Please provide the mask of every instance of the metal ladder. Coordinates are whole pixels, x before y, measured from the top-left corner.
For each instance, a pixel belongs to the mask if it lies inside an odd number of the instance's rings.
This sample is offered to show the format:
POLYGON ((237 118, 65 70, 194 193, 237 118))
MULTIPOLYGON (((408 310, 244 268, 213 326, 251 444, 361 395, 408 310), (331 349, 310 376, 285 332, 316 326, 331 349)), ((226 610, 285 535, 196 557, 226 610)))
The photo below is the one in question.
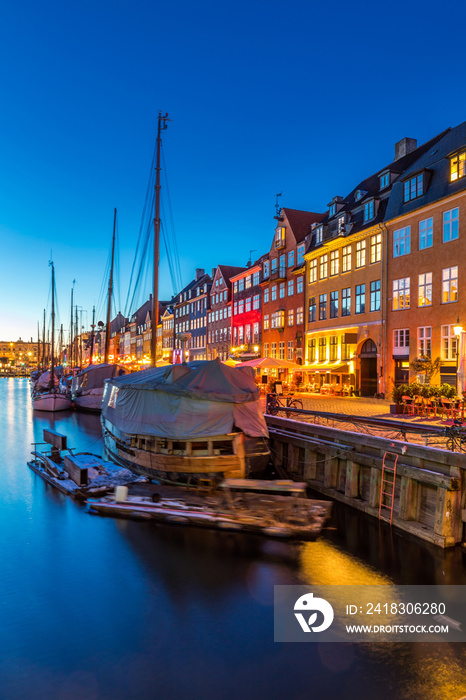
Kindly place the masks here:
POLYGON ((398 458, 398 454, 389 452, 385 452, 383 458, 383 462, 381 483, 379 507, 379 519, 382 519, 382 508, 389 510, 390 514, 389 522, 392 524, 394 501, 396 470, 398 458), (386 462, 390 462, 389 457, 394 458, 392 465, 386 462), (386 502, 383 501, 385 497, 386 502))

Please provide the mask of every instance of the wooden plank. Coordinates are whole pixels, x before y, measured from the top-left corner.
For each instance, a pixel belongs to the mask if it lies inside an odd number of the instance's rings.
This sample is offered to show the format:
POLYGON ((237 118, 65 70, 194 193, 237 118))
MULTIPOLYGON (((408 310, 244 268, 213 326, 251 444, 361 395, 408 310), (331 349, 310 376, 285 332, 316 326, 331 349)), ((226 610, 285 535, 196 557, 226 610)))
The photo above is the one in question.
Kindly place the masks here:
POLYGON ((347 497, 354 498, 359 496, 359 478, 361 469, 360 465, 356 463, 351 460, 346 460, 346 473, 345 490, 345 494, 347 497))
POLYGON ((43 428, 43 436, 44 442, 48 443, 54 447, 58 450, 67 450, 67 437, 64 435, 52 430, 43 428))
POLYGON ((303 473, 303 477, 306 479, 316 479, 317 473, 317 466, 316 461, 317 457, 315 452, 311 451, 311 449, 307 448, 305 450, 305 461, 303 473))
POLYGON ((419 521, 420 501, 420 493, 421 487, 419 483, 412 479, 405 477, 401 477, 399 508, 399 517, 403 520, 419 521))
POLYGON ((380 501, 381 479, 381 470, 373 467, 372 466, 370 476, 369 501, 369 506, 373 508, 378 508, 380 501))
POLYGON ((461 541, 462 527, 460 501, 460 491, 450 491, 440 488, 437 491, 436 511, 435 515, 434 532, 439 535, 449 538, 453 538, 455 542, 461 541))
POLYGON ((336 488, 338 484, 338 480, 339 466, 338 458, 327 458, 325 462, 324 469, 324 485, 328 488, 336 488))

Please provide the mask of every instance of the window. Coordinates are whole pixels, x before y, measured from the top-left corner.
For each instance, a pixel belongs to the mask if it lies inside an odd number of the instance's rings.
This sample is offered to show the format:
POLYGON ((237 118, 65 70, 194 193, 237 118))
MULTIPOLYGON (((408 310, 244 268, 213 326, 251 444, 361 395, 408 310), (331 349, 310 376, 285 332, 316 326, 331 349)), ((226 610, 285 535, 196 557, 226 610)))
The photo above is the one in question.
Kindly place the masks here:
POLYGON ((304 264, 304 254, 305 248, 304 244, 302 244, 298 246, 297 251, 297 265, 299 266, 303 264, 304 264))
POLYGON ((277 227, 275 234, 275 247, 277 248, 281 248, 284 246, 285 242, 285 227, 277 227))
POLYGON ((284 282, 279 284, 279 298, 281 299, 285 297, 285 284, 284 282))
POLYGON ((251 325, 249 324, 248 323, 245 327, 245 339, 246 343, 251 343, 252 336, 251 335, 251 325))
POLYGON ((288 296, 293 296, 294 292, 294 280, 292 279, 288 281, 288 296))
POLYGON ((319 267, 319 278, 321 279, 325 279, 328 275, 328 256, 327 254, 320 256, 319 267))
POLYGON ((341 314, 343 317, 350 316, 351 312, 351 288, 343 288, 342 291, 342 310, 341 314))
POLYGON ((465 168, 466 162, 466 150, 453 156, 450 160, 450 179, 452 182, 456 180, 465 176, 466 172, 465 168))
POLYGON ((315 362, 316 358, 316 340, 317 339, 313 338, 309 340, 308 345, 308 358, 309 362, 315 362))
POLYGON ((317 259, 314 259, 310 261, 309 270, 309 283, 313 283, 317 281, 317 259))
POLYGON ((278 265, 278 258, 273 258, 271 261, 271 272, 273 273, 277 271, 278 265))
POLYGON ((374 200, 370 200, 364 204, 364 222, 368 222, 374 218, 374 200))
POLYGON ((259 271, 258 271, 253 274, 253 286, 257 286, 260 282, 260 275, 259 271))
POLYGON ((271 356, 272 358, 276 358, 277 347, 276 342, 272 342, 274 343, 271 343, 271 356))
POLYGON ((269 301, 269 288, 265 286, 263 294, 263 299, 264 303, 268 303, 269 301))
POLYGON ((285 314, 284 310, 278 310, 273 313, 271 317, 271 328, 283 328, 285 325, 285 314))
POLYGON ((287 358, 289 361, 293 361, 294 351, 294 345, 293 341, 288 341, 287 344, 287 358))
POLYGON ((238 340, 239 344, 242 344, 244 339, 244 330, 243 326, 239 326, 238 329, 238 340))
POLYGON ((358 268, 365 266, 366 260, 366 240, 362 241, 358 241, 356 244, 356 263, 355 267, 358 268))
POLYGON ((337 318, 338 316, 338 298, 339 294, 338 291, 332 291, 334 292, 330 292, 330 318, 337 318))
POLYGON ((442 359, 447 360, 455 360, 457 351, 457 338, 454 333, 454 326, 450 325, 445 325, 447 326, 442 326, 441 331, 442 335, 441 342, 441 355, 442 359))
POLYGON ((424 273, 418 275, 418 303, 419 307, 428 306, 432 305, 432 273, 424 273))
POLYGON ((238 303, 236 302, 234 302, 233 307, 233 314, 236 315, 238 314, 238 303))
POLYGON ((389 174, 388 172, 383 174, 380 177, 380 190, 384 189, 385 188, 389 185, 389 174))
POLYGON ((411 228, 412 227, 408 226, 401 229, 394 231, 393 248, 393 257, 397 257, 411 253, 410 252, 410 238, 411 228))
POLYGON ((338 357, 338 336, 331 336, 330 338, 329 349, 329 357, 330 361, 336 361, 338 357))
POLYGON ((327 358, 327 341, 326 337, 319 337, 319 361, 321 362, 325 362, 327 358))
POLYGON ((288 267, 293 267, 294 265, 294 250, 288 252, 288 267))
POLYGON ((454 208, 454 209, 444 212, 443 217, 443 242, 447 242, 458 238, 459 224, 459 208, 454 208))
POLYGON ((446 268, 442 270, 442 303, 456 302, 458 299, 458 267, 455 266, 450 268, 446 268))
POLYGON ((431 327, 418 327, 418 357, 431 357, 431 327))
POLYGON ((294 311, 293 309, 289 309, 288 312, 288 326, 293 326, 294 324, 294 311))
POLYGON ((263 348, 263 353, 264 357, 268 357, 269 349, 269 345, 268 343, 264 343, 263 348))
POLYGON ((240 300, 238 303, 238 314, 243 314, 244 312, 244 300, 240 300))
POLYGON ((286 342, 282 341, 280 342, 279 343, 279 359, 284 360, 285 358, 285 343, 286 342))
POLYGON ((315 245, 318 245, 322 243, 323 237, 323 226, 317 226, 315 230, 315 245))
POLYGON ((344 235, 345 231, 345 216, 343 215, 337 219, 337 231, 338 235, 344 235))
POLYGON ((393 310, 405 309, 410 307, 410 277, 406 278, 402 278, 397 280, 393 280, 393 310))
POLYGON ((251 287, 252 285, 252 279, 251 275, 248 275, 245 280, 245 288, 247 289, 251 287))
POLYGON ((296 293, 298 294, 302 294, 303 292, 303 282, 304 278, 302 276, 298 276, 296 280, 296 293))
POLYGON ((238 291, 243 291, 244 289, 244 282, 245 282, 244 278, 240 278, 242 279, 238 280, 238 291))
POLYGON ((245 300, 245 311, 246 313, 251 311, 251 301, 252 301, 250 297, 245 300))
POLYGON ((275 284, 271 289, 271 300, 273 301, 277 299, 277 287, 275 284))
POLYGON ((254 310, 258 310, 260 307, 260 297, 258 294, 253 296, 253 302, 252 307, 254 310))
POLYGON ((371 237, 370 260, 371 264, 381 261, 382 238, 382 234, 377 234, 371 237))
POLYGON ((309 298, 308 317, 309 322, 311 323, 316 321, 316 297, 315 296, 309 298))
POLYGON ((409 329, 397 329, 393 331, 393 348, 409 348, 409 329))
POLYGON ((327 294, 321 294, 319 297, 319 320, 326 320, 327 316, 327 294))
POLYGON ((331 204, 329 208, 329 217, 331 217, 335 215, 336 211, 336 204, 331 204))
POLYGON ((430 218, 423 220, 419 222, 419 250, 425 249, 433 246, 433 219, 431 216, 430 218))
POLYGON ((355 314, 365 313, 365 284, 360 285, 356 285, 355 296, 355 314))
POLYGON ((351 264, 352 266, 351 257, 351 245, 342 248, 342 272, 347 272, 351 270, 351 264))
POLYGON ((380 311, 381 293, 381 284, 380 280, 370 282, 370 312, 376 311, 380 311))
POLYGON ((409 179, 404 182, 404 202, 407 202, 416 198, 423 194, 423 172, 421 174, 409 179))
POLYGON ((330 274, 331 276, 335 276, 339 274, 339 250, 335 250, 330 252, 330 274))
POLYGON ((263 278, 266 279, 269 277, 270 271, 270 264, 268 260, 263 263, 263 278))
POLYGON ((236 280, 233 285, 233 289, 234 293, 237 293, 238 289, 238 283, 236 280))
POLYGON ((303 323, 303 307, 298 307, 296 310, 296 324, 298 325, 302 325, 303 323))

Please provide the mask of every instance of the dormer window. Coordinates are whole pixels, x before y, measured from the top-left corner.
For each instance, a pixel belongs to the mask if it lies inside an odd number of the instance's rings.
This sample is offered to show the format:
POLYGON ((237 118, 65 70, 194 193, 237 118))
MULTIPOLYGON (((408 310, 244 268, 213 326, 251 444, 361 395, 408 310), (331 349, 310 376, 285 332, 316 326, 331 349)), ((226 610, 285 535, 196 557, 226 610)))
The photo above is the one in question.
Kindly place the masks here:
POLYGON ((317 226, 315 229, 315 245, 318 245, 322 243, 323 239, 323 226, 317 226))
POLYGON ((380 190, 384 189, 384 188, 388 187, 390 178, 390 174, 391 173, 387 172, 380 175, 380 190))
POLYGON ((337 234, 340 235, 344 235, 345 231, 345 216, 343 215, 337 218, 337 234))
POLYGON ((335 215, 336 211, 336 204, 331 204, 329 208, 329 217, 331 217, 335 215))
POLYGON ((285 227, 280 227, 280 226, 276 228, 275 233, 275 248, 280 248, 284 247, 285 243, 285 227))
POLYGON ((404 201, 405 203, 423 195, 424 193, 424 173, 420 173, 420 174, 416 176, 409 179, 405 180, 404 185, 404 201))
POLYGON ((466 150, 452 156, 450 160, 450 181, 452 182, 458 180, 466 175, 466 150))
POLYGON ((374 200, 372 199, 365 203, 364 208, 364 222, 368 222, 374 218, 374 200))
POLYGON ((355 193, 354 197, 355 201, 359 201, 362 197, 362 192, 361 190, 357 190, 355 193))

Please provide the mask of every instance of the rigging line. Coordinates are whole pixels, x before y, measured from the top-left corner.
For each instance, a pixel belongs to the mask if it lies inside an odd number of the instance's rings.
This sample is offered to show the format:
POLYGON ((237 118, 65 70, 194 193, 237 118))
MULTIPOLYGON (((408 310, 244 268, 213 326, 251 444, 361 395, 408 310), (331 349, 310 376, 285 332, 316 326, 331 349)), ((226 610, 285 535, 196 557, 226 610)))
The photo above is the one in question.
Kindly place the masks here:
POLYGON ((133 289, 129 289, 125 312, 125 316, 130 318, 135 309, 133 308, 138 297, 137 295, 141 293, 141 279, 144 279, 147 275, 149 264, 147 253, 148 247, 152 239, 151 236, 152 225, 149 223, 146 230, 144 239, 141 243, 142 249, 139 261, 136 278, 133 284, 133 289), (131 300, 128 298, 132 290, 131 300))
POLYGON ((170 276, 173 290, 172 297, 176 294, 177 289, 176 288, 175 271, 174 269, 172 256, 170 253, 167 233, 164 225, 162 220, 161 225, 162 235, 165 247, 169 269, 170 276))
POLYGON ((176 281, 176 289, 172 290, 175 295, 177 291, 182 288, 182 279, 181 272, 175 227, 171 202, 170 191, 168 181, 168 174, 164 156, 163 141, 162 144, 161 152, 162 156, 162 164, 166 189, 168 208, 173 236, 174 259, 177 276, 176 281))

